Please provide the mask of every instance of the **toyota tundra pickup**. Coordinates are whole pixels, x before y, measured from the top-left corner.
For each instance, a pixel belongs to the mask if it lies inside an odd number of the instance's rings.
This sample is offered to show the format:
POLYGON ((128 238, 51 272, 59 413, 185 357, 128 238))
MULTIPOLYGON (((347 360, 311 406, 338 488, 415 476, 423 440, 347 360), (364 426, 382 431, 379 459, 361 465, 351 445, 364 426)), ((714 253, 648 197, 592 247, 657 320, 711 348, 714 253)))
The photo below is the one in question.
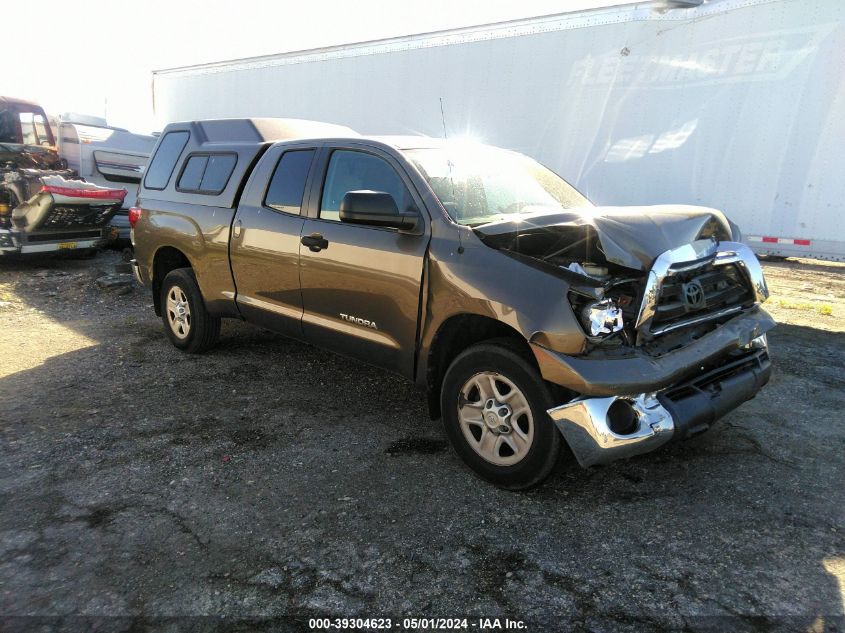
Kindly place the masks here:
POLYGON ((174 346, 187 352, 204 352, 217 342, 222 318, 239 318, 403 375, 425 389, 432 418, 441 418, 454 450, 479 476, 513 490, 537 484, 549 474, 565 443, 584 467, 641 454, 706 430, 722 416, 756 395, 771 375, 766 333, 775 323, 761 307, 769 293, 758 261, 720 210, 691 206, 597 207, 557 175, 526 156, 488 146, 420 137, 366 137, 340 126, 288 119, 233 119, 171 123, 159 139, 130 218, 136 255, 133 265, 138 281, 151 287, 154 305, 174 346))

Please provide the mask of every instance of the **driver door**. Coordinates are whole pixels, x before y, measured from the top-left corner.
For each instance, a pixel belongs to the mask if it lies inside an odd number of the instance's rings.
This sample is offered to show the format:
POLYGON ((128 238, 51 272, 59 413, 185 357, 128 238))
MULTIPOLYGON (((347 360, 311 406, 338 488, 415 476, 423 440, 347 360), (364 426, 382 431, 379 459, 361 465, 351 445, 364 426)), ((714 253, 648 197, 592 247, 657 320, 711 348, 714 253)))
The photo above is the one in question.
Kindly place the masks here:
POLYGON ((422 204, 401 164, 391 156, 375 148, 356 146, 326 148, 321 152, 319 171, 321 175, 313 191, 311 209, 302 229, 303 243, 300 247, 300 278, 303 307, 302 329, 305 339, 314 344, 351 356, 409 377, 413 376, 424 260, 429 240, 429 225, 422 204), (416 210, 421 216, 414 233, 395 229, 342 223, 339 217, 339 204, 346 192, 356 190, 382 191, 392 194, 399 210, 416 210))

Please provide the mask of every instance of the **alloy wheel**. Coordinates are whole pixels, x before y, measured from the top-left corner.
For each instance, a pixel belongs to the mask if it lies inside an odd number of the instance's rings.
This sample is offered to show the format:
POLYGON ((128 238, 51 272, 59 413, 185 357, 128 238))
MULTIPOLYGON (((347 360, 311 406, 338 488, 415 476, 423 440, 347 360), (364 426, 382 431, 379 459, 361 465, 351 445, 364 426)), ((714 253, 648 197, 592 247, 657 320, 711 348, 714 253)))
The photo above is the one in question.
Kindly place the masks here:
POLYGON ((466 441, 483 459, 497 466, 512 466, 524 459, 532 446, 534 434, 534 424, 531 410, 525 394, 507 377, 497 372, 481 372, 469 378, 460 391, 458 406, 458 420, 466 441))
POLYGON ((174 285, 169 290, 166 301, 166 307, 169 326, 176 337, 183 340, 190 334, 191 320, 190 306, 187 298, 183 290, 178 286, 174 285))

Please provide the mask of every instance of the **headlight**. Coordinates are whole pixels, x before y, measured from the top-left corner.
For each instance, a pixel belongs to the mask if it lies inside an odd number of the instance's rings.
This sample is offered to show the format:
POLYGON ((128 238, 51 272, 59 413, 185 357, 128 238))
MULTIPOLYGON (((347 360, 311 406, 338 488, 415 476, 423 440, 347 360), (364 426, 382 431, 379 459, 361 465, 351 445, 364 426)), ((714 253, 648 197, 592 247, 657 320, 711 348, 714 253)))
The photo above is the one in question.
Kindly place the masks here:
POLYGON ((750 341, 745 347, 747 349, 768 349, 767 339, 767 335, 765 333, 750 341))
POLYGON ((605 300, 589 303, 581 309, 581 319, 587 332, 592 336, 605 336, 619 331, 623 329, 623 318, 621 310, 612 299, 605 299, 605 300))

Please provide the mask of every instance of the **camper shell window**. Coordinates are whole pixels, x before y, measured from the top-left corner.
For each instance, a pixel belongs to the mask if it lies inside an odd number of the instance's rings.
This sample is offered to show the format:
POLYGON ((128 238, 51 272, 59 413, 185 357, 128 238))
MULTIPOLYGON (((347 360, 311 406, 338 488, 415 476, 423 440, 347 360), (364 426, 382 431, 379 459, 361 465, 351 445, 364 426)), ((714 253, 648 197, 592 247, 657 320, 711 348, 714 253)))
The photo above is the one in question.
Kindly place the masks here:
POLYGON ((173 131, 164 135, 160 142, 147 170, 144 182, 145 188, 161 190, 166 188, 179 157, 188 141, 190 133, 186 131, 173 131))
POLYGON ((237 155, 233 153, 204 153, 202 154, 190 154, 186 160, 177 184, 177 191, 213 195, 221 193, 225 189, 237 162, 237 155))

